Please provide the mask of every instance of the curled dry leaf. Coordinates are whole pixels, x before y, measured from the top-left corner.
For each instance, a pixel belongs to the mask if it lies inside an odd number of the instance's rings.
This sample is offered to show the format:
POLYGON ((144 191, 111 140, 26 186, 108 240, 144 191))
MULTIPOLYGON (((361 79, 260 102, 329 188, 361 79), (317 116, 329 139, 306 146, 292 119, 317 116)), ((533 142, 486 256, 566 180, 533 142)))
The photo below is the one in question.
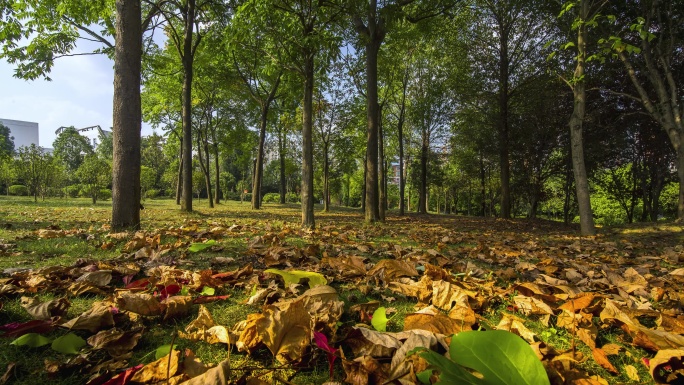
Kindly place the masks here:
POLYGON ((351 361, 343 360, 343 368, 346 374, 345 382, 354 385, 382 384, 386 382, 387 375, 380 364, 371 356, 363 355, 365 356, 360 356, 351 361))
POLYGON ((132 382, 137 383, 154 383, 166 380, 176 375, 179 369, 179 365, 180 351, 176 350, 170 351, 171 357, 165 356, 157 360, 146 365, 141 369, 135 373, 131 379, 132 382))
POLYGON ((367 258, 356 256, 338 256, 336 257, 324 257, 321 262, 323 265, 327 265, 336 270, 340 273, 342 277, 349 278, 361 277, 366 275, 366 267, 364 262, 367 258))
POLYGON ((379 280, 387 283, 402 277, 414 277, 419 275, 414 266, 404 261, 388 259, 383 259, 375 265, 372 269, 367 272, 367 275, 374 277, 379 280))
POLYGON ((21 297, 21 306, 31 315, 33 319, 40 320, 48 320, 56 316, 63 316, 71 305, 69 301, 65 298, 60 298, 45 302, 40 302, 40 299, 29 297, 21 297))
POLYGON ((536 334, 528 329, 523 323, 523 320, 517 317, 508 314, 504 314, 500 322, 495 328, 497 330, 504 330, 509 331, 521 337, 532 345, 535 341, 536 334))
POLYGON ((102 329, 110 327, 114 325, 114 321, 112 308, 109 304, 102 302, 95 302, 90 309, 73 319, 59 326, 69 329, 78 330, 87 330, 94 333, 102 329))
POLYGON ((191 309, 193 304, 193 300, 191 296, 173 296, 165 299, 161 302, 161 306, 165 309, 164 316, 164 320, 183 316, 189 313, 191 309))
POLYGON ((594 359, 598 364, 609 372, 613 374, 618 374, 617 370, 608 359, 606 353, 600 348, 592 348, 592 354, 594 359))
POLYGON ((684 375, 684 350, 680 349, 665 349, 659 351, 654 358, 650 359, 649 368, 651 374, 656 383, 661 384, 665 384, 674 383, 679 378, 684 375), (669 366, 669 370, 661 370, 663 366, 669 366))
POLYGON ((445 335, 449 335, 458 333, 464 330, 472 330, 471 326, 442 314, 413 313, 406 315, 404 322, 404 330, 407 331, 417 329, 445 335))
POLYGON ((87 339, 87 343, 96 350, 103 349, 107 351, 111 356, 116 358, 130 354, 137 344, 143 333, 143 328, 136 328, 129 331, 125 331, 115 328, 103 330, 92 336, 87 339))
POLYGON ((393 333, 382 333, 363 327, 354 327, 347 337, 345 341, 351 348, 356 356, 387 357, 392 357, 397 348, 401 348, 401 342, 395 337, 393 333))
POLYGON ((76 279, 76 282, 86 282, 98 287, 102 287, 106 286, 111 282, 112 278, 112 270, 99 270, 97 271, 87 272, 82 275, 76 279))
POLYGON ((116 302, 119 308, 122 310, 128 311, 145 316, 154 316, 161 315, 163 311, 163 307, 156 297, 150 294, 144 293, 133 293, 129 291, 124 291, 117 293, 116 302))
POLYGON ((312 320, 302 300, 296 300, 288 303, 287 305, 278 307, 274 306, 267 306, 260 318, 256 320, 256 326, 263 342, 269 349, 278 361, 282 363, 291 363, 300 361, 304 352, 310 344, 312 327, 312 320))

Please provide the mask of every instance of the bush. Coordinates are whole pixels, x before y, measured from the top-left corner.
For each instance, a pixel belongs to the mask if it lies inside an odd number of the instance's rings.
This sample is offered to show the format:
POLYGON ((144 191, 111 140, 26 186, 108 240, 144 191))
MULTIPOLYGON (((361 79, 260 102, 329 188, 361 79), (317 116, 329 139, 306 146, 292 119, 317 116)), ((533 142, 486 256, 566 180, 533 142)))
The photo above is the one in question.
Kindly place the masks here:
POLYGON ((280 201, 280 194, 278 193, 268 193, 264 195, 262 199, 263 203, 279 203, 280 201))
POLYGON ((240 194, 234 191, 224 191, 223 196, 224 200, 230 200, 239 201, 240 199, 240 194))
POLYGON ((300 203, 300 197, 298 194, 291 192, 286 194, 286 203, 300 203))
POLYGON ((26 196, 30 193, 27 187, 23 185, 13 185, 9 187, 9 193, 10 195, 21 196, 26 196))
POLYGON ((100 189, 98 195, 98 199, 103 200, 107 200, 112 198, 112 191, 108 189, 100 189))
POLYGON ((80 190, 80 185, 71 185, 64 188, 64 191, 67 197, 71 198, 75 198, 79 196, 80 190))
POLYGON ((161 191, 157 189, 149 189, 151 190, 146 191, 145 196, 146 198, 151 199, 156 198, 160 196, 161 191))

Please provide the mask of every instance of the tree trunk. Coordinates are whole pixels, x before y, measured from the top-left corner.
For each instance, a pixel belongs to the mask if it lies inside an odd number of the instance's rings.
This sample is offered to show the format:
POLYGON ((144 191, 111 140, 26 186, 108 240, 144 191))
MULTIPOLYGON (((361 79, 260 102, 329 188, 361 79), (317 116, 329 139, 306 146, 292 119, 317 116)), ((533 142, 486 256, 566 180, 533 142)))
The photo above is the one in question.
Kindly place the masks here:
POLYGON ((501 218, 511 218, 510 174, 509 147, 508 100, 508 90, 509 86, 507 42, 503 42, 503 36, 500 48, 500 69, 499 80, 500 84, 499 97, 499 136, 501 192, 501 218))
POLYGON ((195 19, 195 0, 188 0, 187 3, 188 10, 185 22, 185 32, 183 46, 183 55, 182 59, 183 65, 182 112, 183 148, 183 157, 186 161, 183 164, 183 184, 181 210, 187 212, 193 212, 192 187, 192 100, 193 62, 193 54, 192 50, 193 40, 193 31, 195 19))
POLYGON ((366 211, 366 189, 368 176, 367 173, 368 169, 367 165, 368 159, 368 150, 366 150, 366 153, 364 159, 364 175, 363 180, 364 182, 362 186, 361 211, 365 213, 366 211))
POLYGON ((283 138, 284 134, 284 128, 281 129, 278 135, 279 161, 280 159, 280 204, 286 204, 286 196, 287 190, 285 168, 285 139, 283 138))
POLYGON ((427 214, 428 210, 427 193, 427 180, 428 158, 429 147, 427 141, 425 129, 424 128, 421 150, 421 167, 419 191, 418 213, 427 214))
POLYGON ((314 210, 313 155, 313 99, 314 77, 314 61, 315 55, 312 49, 304 49, 304 94, 302 138, 302 182, 301 186, 302 228, 307 229, 311 229, 315 228, 314 210))
POLYGON ((387 178, 385 165, 384 142, 384 137, 382 123, 382 105, 378 109, 378 137, 379 181, 379 203, 378 212, 380 221, 385 221, 386 216, 387 200, 386 184, 387 178))
POLYGON ((116 0, 116 34, 114 84, 113 114, 112 221, 112 230, 140 229, 140 177, 141 157, 140 153, 141 143, 141 103, 140 94, 142 43, 141 14, 141 1, 116 0))
POLYGON ((378 188, 378 138, 379 120, 378 89, 378 53, 385 36, 384 21, 377 14, 377 0, 371 0, 367 20, 366 69, 367 90, 366 94, 367 100, 367 151, 366 172, 365 221, 374 222, 380 220, 378 188))
POLYGON ((269 105, 264 103, 261 107, 261 112, 259 140, 256 162, 255 172, 253 177, 252 196, 252 209, 260 209, 261 205, 261 186, 263 175, 263 166, 264 148, 266 131, 269 105))
MULTIPOLYGON (((577 46, 578 50, 577 61, 577 65, 574 74, 575 83, 573 87, 574 103, 573 113, 572 113, 569 124, 570 128, 571 148, 573 168, 580 219, 580 230, 582 235, 595 235, 596 231, 593 219, 590 198, 588 178, 585 166, 583 146, 583 122, 585 117, 586 99, 585 83, 584 79, 585 71, 586 48, 587 28, 585 24, 581 24, 578 28, 578 35, 577 46)), ((584 22, 589 12, 589 6, 588 2, 584 1, 580 4, 580 17, 584 22)))
POLYGON ((486 179, 483 155, 481 151, 480 153, 479 159, 480 163, 480 176, 481 198, 481 206, 480 215, 485 218, 486 214, 486 179))
POLYGON ((213 137, 214 145, 213 144, 214 151, 214 155, 215 177, 215 204, 219 204, 220 202, 221 191, 220 186, 220 169, 219 154, 218 145, 215 137, 215 133, 212 133, 213 137))
POLYGON ((183 149, 182 142, 181 140, 181 145, 179 157, 179 166, 177 175, 176 198, 176 204, 179 205, 181 204, 182 189, 183 185, 182 186, 183 177, 182 179, 183 173, 183 149))
MULTIPOLYGON (((201 170, 205 180, 205 185, 207 192, 209 205, 210 209, 214 207, 211 187, 210 173, 208 168, 209 162, 207 150, 205 145, 204 152, 207 158, 205 163, 202 153, 203 153, 202 148, 203 147, 202 140, 203 142, 202 135, 198 132, 197 139, 197 144, 198 158, 201 170)), ((198 199, 200 199, 200 191, 198 191, 198 199)))
POLYGON ((404 86, 404 92, 402 96, 402 102, 399 115, 398 122, 398 134, 399 156, 399 215, 404 217, 405 213, 405 189, 404 166, 404 153, 403 126, 405 114, 405 109, 406 87, 408 83, 406 82, 404 86))
POLYGON ((330 201, 329 196, 329 143, 324 141, 324 178, 323 189, 324 207, 323 212, 329 212, 329 205, 330 201))

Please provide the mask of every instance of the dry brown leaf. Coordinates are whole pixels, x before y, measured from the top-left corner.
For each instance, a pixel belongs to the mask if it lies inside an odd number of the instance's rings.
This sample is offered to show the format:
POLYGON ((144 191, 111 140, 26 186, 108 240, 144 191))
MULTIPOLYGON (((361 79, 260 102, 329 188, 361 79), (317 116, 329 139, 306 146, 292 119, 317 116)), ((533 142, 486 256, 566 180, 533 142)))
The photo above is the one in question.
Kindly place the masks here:
POLYGON ((417 329, 424 330, 445 335, 455 334, 465 330, 472 330, 471 325, 463 323, 442 314, 432 314, 415 313, 406 315, 404 322, 404 329, 405 331, 417 329))
POLYGON ((114 325, 113 312, 113 308, 109 304, 101 302, 95 302, 90 309, 73 319, 59 326, 66 328, 77 330, 87 330, 94 333, 102 329, 110 327, 114 325))
POLYGON ((508 314, 504 314, 500 322, 495 328, 497 330, 504 330, 509 331, 518 335, 531 344, 535 342, 535 333, 531 331, 523 324, 523 320, 517 317, 508 314))
POLYGON ((143 328, 137 328, 129 331, 125 331, 114 328, 113 329, 103 330, 92 336, 87 339, 87 343, 95 349, 95 350, 102 349, 106 350, 112 357, 117 358, 130 353, 137 344, 143 333, 143 328))
POLYGON ((31 297, 20 297, 21 305, 35 320, 48 320, 56 316, 64 316, 71 304, 66 298, 60 298, 45 302, 40 302, 39 298, 31 297))
POLYGON ((210 328, 216 325, 214 320, 207 308, 203 305, 200 304, 197 317, 186 326, 185 330, 188 334, 196 331, 210 328))
POLYGON ((684 350, 680 349, 665 349, 658 351, 654 358, 650 359, 649 366, 650 372, 656 383, 661 384, 665 384, 674 383, 678 376, 684 375, 684 350), (670 365, 670 370, 660 370, 662 366, 670 365))
POLYGON ((366 267, 364 262, 367 258, 356 256, 339 256, 335 257, 324 257, 321 261, 322 264, 327 265, 336 270, 344 277, 349 278, 364 276, 366 275, 366 267))
POLYGON ((408 336, 400 348, 393 355, 388 376, 388 381, 398 381, 402 384, 414 384, 416 381, 415 375, 418 371, 413 369, 413 364, 414 360, 407 358, 407 353, 419 347, 431 349, 435 349, 439 342, 438 337, 433 333, 429 331, 417 329, 408 331, 408 336))
POLYGON ((167 320, 176 317, 180 317, 185 315, 189 313, 193 305, 193 301, 191 296, 172 296, 165 299, 161 302, 161 306, 165 309, 164 320, 167 320))
POLYGON ((122 310, 128 311, 145 316, 154 316, 161 315, 163 311, 163 307, 155 296, 145 293, 135 293, 128 291, 118 292, 117 295, 116 300, 118 307, 122 310))
POLYGON ((354 385, 384 384, 387 376, 382 367, 373 357, 365 355, 364 356, 360 356, 351 361, 347 360, 343 360, 343 368, 346 374, 345 382, 354 385))
POLYGON ((418 298, 419 302, 428 303, 433 293, 431 278, 424 274, 418 282, 416 282, 408 278, 402 278, 389 283, 388 288, 396 293, 399 293, 409 297, 413 297, 418 298))
POLYGON ((312 319, 304 305, 304 301, 299 300, 289 302, 286 306, 267 306, 262 315, 256 322, 259 333, 263 342, 269 349, 278 361, 282 363, 291 363, 300 361, 305 350, 309 346, 312 332, 312 319))
POLYGON ((138 371, 132 376, 131 381, 135 383, 153 383, 167 380, 168 378, 173 377, 178 373, 179 365, 180 351, 176 350, 170 351, 171 357, 167 355, 157 360, 146 365, 138 371))
POLYGON ((595 293, 582 293, 581 295, 565 303, 558 307, 558 308, 562 310, 566 310, 570 312, 578 312, 584 309, 590 305, 593 301, 595 297, 595 293))
POLYGON ((97 271, 87 272, 82 275, 76 279, 76 282, 86 282, 98 287, 105 287, 111 282, 112 278, 112 270, 99 270, 97 271))
POLYGON ((372 269, 367 272, 367 275, 374 277, 379 280, 387 283, 402 277, 414 277, 419 275, 414 266, 404 261, 388 259, 383 259, 375 265, 372 269))
POLYGON ((385 357, 392 357, 396 349, 400 348, 402 344, 393 333, 382 333, 363 327, 354 327, 345 340, 346 344, 350 347, 356 356, 368 356, 380 358, 385 357))
POLYGON ((618 374, 617 370, 608 359, 605 352, 600 348, 592 348, 592 354, 594 359, 598 364, 609 372, 613 374, 618 374))
POLYGON ((526 315, 544 315, 548 314, 552 315, 553 311, 546 303, 533 297, 518 295, 513 298, 514 302, 522 313, 526 315))
POLYGON ((296 301, 301 301, 311 317, 313 322, 312 325, 315 331, 327 333, 333 333, 337 328, 337 324, 344 311, 344 303, 338 299, 338 293, 333 287, 326 285, 319 285, 304 292, 296 301))
POLYGON ((432 300, 433 305, 443 310, 449 311, 456 306, 468 308, 470 307, 468 300, 468 292, 455 284, 444 281, 433 281, 432 284, 433 291, 432 300))
POLYGON ((183 360, 183 371, 188 377, 193 378, 202 375, 208 371, 210 367, 206 365, 199 359, 195 355, 193 351, 189 349, 185 349, 185 356, 183 360))

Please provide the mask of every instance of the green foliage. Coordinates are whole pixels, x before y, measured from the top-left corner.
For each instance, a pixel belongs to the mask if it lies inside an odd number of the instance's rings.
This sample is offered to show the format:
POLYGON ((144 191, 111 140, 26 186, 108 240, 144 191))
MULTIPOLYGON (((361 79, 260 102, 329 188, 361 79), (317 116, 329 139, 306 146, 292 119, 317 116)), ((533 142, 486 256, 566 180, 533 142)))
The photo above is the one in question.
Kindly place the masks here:
POLYGON ((177 349, 177 345, 166 344, 158 347, 155 351, 155 360, 158 360, 168 355, 173 349, 177 349))
POLYGON ((279 203, 280 201, 280 194, 278 193, 268 193, 263 196, 262 201, 264 203, 279 203))
POLYGON ((109 189, 101 189, 98 194, 98 199, 104 200, 108 200, 112 198, 112 191, 109 189))
POLYGON ((189 246, 188 251, 194 253, 202 251, 207 249, 216 244, 216 241, 212 240, 209 240, 203 243, 193 243, 189 246))
POLYGON ((152 199, 156 198, 161 196, 161 191, 157 189, 151 189, 145 192, 145 198, 152 199))
POLYGON ((263 271, 266 273, 269 273, 281 276, 283 279, 286 287, 289 287, 290 284, 299 284, 301 280, 306 279, 308 280, 308 284, 310 288, 321 285, 327 284, 327 280, 322 274, 314 272, 303 271, 295 270, 285 271, 277 269, 268 269, 263 271))
POLYGON ((93 203, 96 203, 100 193, 111 181, 111 168, 110 164, 96 153, 91 153, 85 157, 83 162, 76 172, 77 177, 83 186, 83 190, 87 196, 91 197, 93 203))
POLYGON ((20 346, 26 346, 34 348, 43 346, 51 343, 52 340, 37 333, 28 333, 19 337, 10 343, 11 345, 20 346))
POLYGON ((452 337, 449 352, 451 360, 433 351, 419 353, 431 365, 440 371, 440 383, 449 384, 507 385, 512 384, 544 385, 549 384, 549 380, 542 364, 528 343, 518 336, 508 331, 493 330, 489 331, 470 331, 462 332, 452 337), (483 378, 476 377, 470 373, 468 369, 474 370, 481 374, 483 378))
POLYGON ((11 133, 9 128, 1 123, 0 124, 0 160, 11 157, 13 155, 15 148, 14 142, 14 138, 10 135, 11 133))
POLYGON ((22 185, 11 185, 13 186, 9 186, 9 195, 20 196, 25 196, 29 195, 29 190, 26 186, 22 185))
POLYGON ((53 350, 65 354, 78 354, 80 349, 86 345, 86 341, 80 337, 73 333, 69 333, 65 335, 58 338, 53 341, 51 346, 53 350))
POLYGON ((85 157, 93 153, 93 148, 88 138, 79 134, 79 133, 73 126, 63 130, 57 137, 53 143, 54 150, 53 154, 63 162, 68 172, 75 172, 81 165, 84 161, 85 157))
POLYGON ((73 185, 67 186, 64 188, 64 192, 68 198, 76 198, 80 196, 81 186, 81 185, 76 184, 78 185, 73 185))
POLYGON ((386 327, 389 320, 386 315, 386 307, 380 307, 374 311, 371 321, 371 325, 378 331, 383 332, 387 331, 386 327))

